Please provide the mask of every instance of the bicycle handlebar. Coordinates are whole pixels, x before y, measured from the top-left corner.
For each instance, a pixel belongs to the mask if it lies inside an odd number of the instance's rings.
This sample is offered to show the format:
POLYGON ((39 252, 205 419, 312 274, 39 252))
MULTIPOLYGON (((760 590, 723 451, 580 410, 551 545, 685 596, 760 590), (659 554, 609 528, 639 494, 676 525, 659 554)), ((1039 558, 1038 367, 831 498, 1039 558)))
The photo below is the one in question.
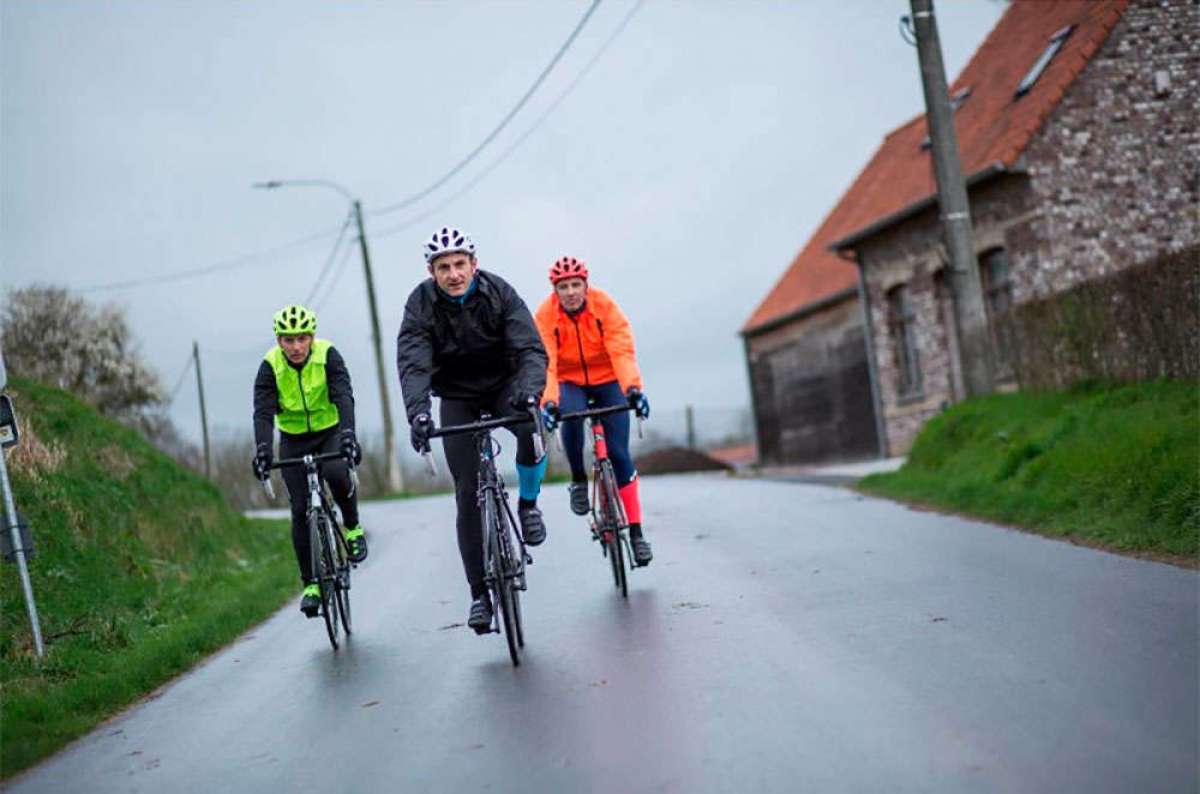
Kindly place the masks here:
MULTIPOLYGON (((340 451, 331 453, 321 453, 296 458, 282 459, 273 462, 267 469, 268 471, 296 466, 306 465, 306 457, 311 459, 313 463, 338 459, 345 459, 348 465, 351 479, 351 489, 349 495, 353 496, 357 491, 359 482, 355 465, 353 461, 340 451)), ((270 500, 274 500, 275 494, 272 482, 268 476, 260 481, 270 500)))
MULTIPOLYGON (((535 456, 540 459, 546 454, 543 436, 545 432, 540 410, 532 405, 528 410, 529 417, 518 415, 486 419, 467 424, 447 426, 432 429, 426 439, 482 432, 503 427, 511 427, 532 421, 535 427, 533 438, 535 456)), ((427 443, 422 453, 428 475, 434 478, 437 474, 437 466, 427 443)))
MULTIPOLYGON (((445 426, 433 429, 428 435, 429 439, 484 431, 504 427, 508 427, 526 423, 531 421, 530 416, 510 416, 493 418, 460 425, 445 426)), ((540 418, 535 409, 530 410, 531 415, 540 418)))
MULTIPOLYGON (((634 407, 627 404, 589 409, 559 414, 559 423, 574 419, 597 418, 629 411, 637 411, 634 407)), ((639 440, 643 437, 643 427, 644 417, 637 415, 638 423, 637 428, 639 440)))

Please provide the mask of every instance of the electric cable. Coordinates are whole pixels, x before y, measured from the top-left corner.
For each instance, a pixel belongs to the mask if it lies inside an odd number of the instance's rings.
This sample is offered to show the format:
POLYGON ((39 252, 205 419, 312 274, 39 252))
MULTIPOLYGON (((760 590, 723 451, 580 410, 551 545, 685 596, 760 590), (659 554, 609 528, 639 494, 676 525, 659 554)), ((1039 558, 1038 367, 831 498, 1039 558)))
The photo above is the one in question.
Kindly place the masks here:
POLYGON ((646 0, 638 0, 610 36, 601 46, 592 58, 568 85, 522 135, 516 139, 499 157, 457 191, 435 206, 394 226, 372 234, 372 240, 393 235, 405 230, 439 212, 464 195, 494 171, 518 149, 564 101, 582 81, 610 47, 623 32, 646 0))
POLYGON ((318 275, 316 280, 304 301, 305 306, 309 305, 317 293, 322 283, 330 272, 354 215, 354 210, 350 209, 347 214, 335 243, 318 275))
POLYGON ((446 183, 470 163, 499 135, 534 94, 569 48, 582 30, 602 0, 593 0, 591 4, 579 22, 549 63, 517 103, 493 130, 461 161, 441 177, 428 186, 398 201, 367 213, 374 216, 390 213, 409 206, 425 197, 446 183))

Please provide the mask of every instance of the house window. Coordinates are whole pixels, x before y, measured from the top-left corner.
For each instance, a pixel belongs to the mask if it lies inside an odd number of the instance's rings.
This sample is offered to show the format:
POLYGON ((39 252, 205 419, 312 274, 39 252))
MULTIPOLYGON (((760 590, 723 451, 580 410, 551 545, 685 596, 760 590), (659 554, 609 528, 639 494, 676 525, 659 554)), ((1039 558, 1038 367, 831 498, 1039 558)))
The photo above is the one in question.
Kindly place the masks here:
POLYGON ((917 394, 921 389, 921 376, 915 334, 915 316, 910 297, 908 285, 900 285, 887 292, 887 300, 889 319, 889 331, 891 338, 895 368, 897 372, 899 393, 901 397, 917 394))
POLYGON ((1066 39, 1074 28, 1072 24, 1061 29, 1052 35, 1046 48, 1021 80, 1015 92, 1015 98, 1021 97, 1030 90, 1062 47, 1066 39))
POLYGON ((985 251, 979 260, 981 275, 988 315, 988 322, 996 357, 997 377, 1003 379, 1012 378, 1013 340, 1011 307, 1012 303, 1012 286, 1010 264, 1007 252, 1002 247, 985 251))

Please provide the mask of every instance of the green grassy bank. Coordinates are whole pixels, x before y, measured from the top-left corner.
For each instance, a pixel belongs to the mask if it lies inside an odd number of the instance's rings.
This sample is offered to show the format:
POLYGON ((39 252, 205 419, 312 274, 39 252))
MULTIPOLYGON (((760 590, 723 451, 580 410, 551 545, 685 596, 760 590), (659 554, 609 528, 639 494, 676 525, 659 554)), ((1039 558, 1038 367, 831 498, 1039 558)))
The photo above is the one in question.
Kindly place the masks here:
POLYGON ((906 463, 898 472, 865 477, 858 486, 871 493, 966 513, 1109 549, 1165 556, 1178 563, 1195 565, 1200 547, 1200 384, 1161 381, 1120 386, 1087 384, 1066 391, 1001 394, 965 401, 929 421, 919 434, 906 463))
POLYGON ((187 668, 278 608, 299 589, 286 522, 247 519, 229 509, 213 485, 155 450, 136 433, 106 419, 67 393, 16 379, 10 385, 23 430, 22 444, 7 455, 17 506, 32 526, 37 551, 30 568, 47 649, 45 661, 36 661, 16 565, 4 563, 0 569, 0 775, 6 777, 40 759, 187 668))

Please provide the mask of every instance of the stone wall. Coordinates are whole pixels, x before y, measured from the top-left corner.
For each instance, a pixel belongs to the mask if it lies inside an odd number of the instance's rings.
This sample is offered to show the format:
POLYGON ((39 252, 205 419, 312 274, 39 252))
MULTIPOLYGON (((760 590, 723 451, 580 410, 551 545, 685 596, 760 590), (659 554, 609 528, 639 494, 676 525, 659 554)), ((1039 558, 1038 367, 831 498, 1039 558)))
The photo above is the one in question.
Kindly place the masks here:
POLYGON ((1200 243, 1200 110, 1200 4, 1192 0, 1135 0, 1027 147, 1023 157, 1042 213, 1018 233, 1027 238, 1013 252, 1017 302, 1044 297, 1087 281, 1200 243))

